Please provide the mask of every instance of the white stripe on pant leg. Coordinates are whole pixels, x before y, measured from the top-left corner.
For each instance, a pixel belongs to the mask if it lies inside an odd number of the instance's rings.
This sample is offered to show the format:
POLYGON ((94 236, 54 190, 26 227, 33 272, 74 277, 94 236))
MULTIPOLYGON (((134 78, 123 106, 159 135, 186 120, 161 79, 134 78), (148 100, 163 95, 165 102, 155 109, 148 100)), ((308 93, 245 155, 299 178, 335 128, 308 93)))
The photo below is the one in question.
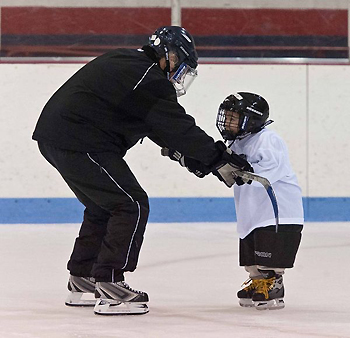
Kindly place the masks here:
POLYGON ((127 253, 125 263, 123 267, 120 269, 124 269, 126 266, 127 265, 130 252, 133 240, 135 235, 138 228, 140 217, 140 206, 139 202, 134 200, 131 195, 126 192, 113 178, 104 167, 103 167, 90 156, 88 152, 87 154, 88 158, 95 164, 99 166, 107 175, 117 186, 120 190, 121 190, 130 198, 133 203, 137 203, 136 204, 138 208, 138 216, 135 228, 129 244, 128 252, 127 253))
POLYGON ((134 237, 138 228, 140 217, 140 205, 138 201, 136 201, 136 203, 138 207, 138 218, 137 220, 135 229, 132 236, 131 241, 130 241, 128 250, 127 257, 125 264, 122 268, 123 269, 125 268, 128 262, 128 259, 130 252, 134 237))

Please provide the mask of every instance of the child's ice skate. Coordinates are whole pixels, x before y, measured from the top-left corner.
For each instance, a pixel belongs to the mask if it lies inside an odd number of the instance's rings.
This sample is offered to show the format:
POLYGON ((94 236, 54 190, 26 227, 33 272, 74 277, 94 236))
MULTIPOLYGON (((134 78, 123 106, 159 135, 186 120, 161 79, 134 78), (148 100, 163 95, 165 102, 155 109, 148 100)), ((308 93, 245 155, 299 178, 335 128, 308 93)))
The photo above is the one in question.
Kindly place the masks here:
POLYGON ((66 300, 65 304, 68 306, 94 306, 96 302, 94 295, 95 289, 95 282, 93 278, 87 277, 79 277, 70 275, 68 283, 68 289, 70 292, 66 300))
POLYGON ((259 310, 263 310, 267 309, 271 310, 276 309, 281 309, 285 307, 284 301, 283 299, 284 295, 283 276, 277 274, 272 270, 266 270, 261 272, 264 277, 256 280, 255 287, 255 291, 252 296, 252 300, 256 309, 259 310))
POLYGON ((243 307, 254 307, 254 303, 252 299, 253 293, 255 292, 256 286, 256 279, 249 279, 243 283, 244 284, 241 285, 245 287, 237 292, 237 296, 239 299, 239 305, 243 307))
POLYGON ((129 315, 144 314, 149 311, 147 303, 149 299, 147 293, 141 291, 133 290, 128 284, 123 281, 113 283, 111 282, 97 282, 96 285, 95 297, 98 298, 94 309, 94 313, 100 315, 129 315))

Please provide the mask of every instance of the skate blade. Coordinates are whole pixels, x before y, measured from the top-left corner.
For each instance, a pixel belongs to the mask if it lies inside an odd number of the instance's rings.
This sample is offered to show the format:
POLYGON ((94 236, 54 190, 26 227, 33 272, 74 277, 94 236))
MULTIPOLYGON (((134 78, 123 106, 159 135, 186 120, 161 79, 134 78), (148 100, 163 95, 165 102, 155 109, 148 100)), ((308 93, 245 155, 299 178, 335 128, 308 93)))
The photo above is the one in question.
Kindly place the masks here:
POLYGON ((132 302, 124 302, 114 301, 103 299, 98 299, 94 308, 94 313, 97 315, 138 315, 145 314, 149 312, 148 306, 144 303, 132 302))
POLYGON ((239 298, 239 305, 242 307, 253 307, 255 306, 253 301, 251 300, 253 299, 245 299, 241 298, 240 300, 239 298))
POLYGON ((283 298, 278 298, 268 301, 256 301, 255 300, 254 305, 257 310, 267 310, 265 309, 272 310, 284 309, 285 305, 283 298))
POLYGON ((96 302, 96 299, 94 298, 94 294, 90 294, 79 292, 71 292, 67 297, 66 302, 65 300, 65 305, 75 307, 91 307, 95 306, 96 302), (91 299, 84 299, 89 297, 89 295, 91 299))

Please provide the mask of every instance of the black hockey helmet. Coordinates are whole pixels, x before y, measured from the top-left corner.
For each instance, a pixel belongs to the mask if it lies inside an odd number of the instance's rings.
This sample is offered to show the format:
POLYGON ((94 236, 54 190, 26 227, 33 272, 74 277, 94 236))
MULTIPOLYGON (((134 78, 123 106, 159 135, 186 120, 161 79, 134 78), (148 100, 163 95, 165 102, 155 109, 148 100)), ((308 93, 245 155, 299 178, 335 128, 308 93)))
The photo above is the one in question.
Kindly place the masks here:
POLYGON ((220 133, 225 140, 235 140, 237 137, 242 138, 250 134, 257 133, 265 127, 273 122, 272 120, 267 121, 269 114, 269 106, 266 100, 261 96, 257 94, 246 92, 239 92, 230 95, 220 104, 217 116, 216 125, 220 133), (239 115, 238 128, 238 132, 236 133, 230 129, 230 123, 229 119, 232 118, 232 113, 230 116, 229 112, 237 112, 239 115))
POLYGON ((175 53, 178 57, 179 61, 178 66, 184 62, 192 68, 196 69, 198 65, 198 57, 194 41, 192 35, 183 28, 178 26, 164 26, 157 29, 152 35, 149 39, 149 46, 155 50, 159 57, 166 57, 166 54, 171 51, 175 53))
POLYGON ((185 94, 189 86, 197 75, 196 69, 198 65, 198 56, 192 35, 183 28, 178 26, 164 26, 159 28, 150 36, 148 45, 155 51, 159 59, 165 57, 167 65, 164 71, 169 79, 173 84, 177 92, 178 97, 185 94), (174 69, 172 71, 176 73, 170 78, 170 72, 169 53, 172 52, 177 55, 177 62, 174 69), (188 77, 185 83, 185 78, 187 75, 191 75, 192 81, 188 77))

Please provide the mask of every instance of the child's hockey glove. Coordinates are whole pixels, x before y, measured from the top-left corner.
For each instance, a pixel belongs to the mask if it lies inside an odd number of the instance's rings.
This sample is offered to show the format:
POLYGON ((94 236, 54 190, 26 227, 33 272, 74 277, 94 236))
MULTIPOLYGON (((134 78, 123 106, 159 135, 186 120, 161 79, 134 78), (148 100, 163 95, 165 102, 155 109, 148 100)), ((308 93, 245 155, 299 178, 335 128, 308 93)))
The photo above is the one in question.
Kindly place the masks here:
POLYGON ((222 150, 222 155, 220 160, 215 164, 211 170, 214 175, 218 177, 219 180, 225 183, 228 187, 232 187, 235 182, 237 185, 250 184, 251 181, 243 179, 234 173, 238 170, 245 171, 254 172, 252 166, 245 159, 228 148, 226 146, 223 142, 217 140, 216 144, 219 149, 222 150))

